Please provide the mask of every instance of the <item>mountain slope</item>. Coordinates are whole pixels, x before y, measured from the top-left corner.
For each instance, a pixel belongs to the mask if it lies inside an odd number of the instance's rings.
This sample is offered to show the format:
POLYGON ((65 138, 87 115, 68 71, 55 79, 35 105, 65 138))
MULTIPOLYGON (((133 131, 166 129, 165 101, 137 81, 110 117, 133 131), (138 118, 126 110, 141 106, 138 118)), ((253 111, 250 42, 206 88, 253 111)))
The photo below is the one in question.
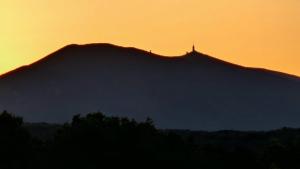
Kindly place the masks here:
POLYGON ((125 48, 107 44, 90 44, 88 45, 69 45, 33 64, 8 73, 0 77, 0 109, 12 111, 32 122, 64 122, 70 119, 74 114, 90 112, 100 110, 110 115, 127 116, 141 120, 147 117, 153 118, 159 128, 196 129, 210 130, 225 129, 254 130, 279 128, 284 126, 300 127, 300 78, 277 72, 260 69, 247 68, 229 63, 197 52, 192 52, 180 57, 164 57, 134 48, 125 48))

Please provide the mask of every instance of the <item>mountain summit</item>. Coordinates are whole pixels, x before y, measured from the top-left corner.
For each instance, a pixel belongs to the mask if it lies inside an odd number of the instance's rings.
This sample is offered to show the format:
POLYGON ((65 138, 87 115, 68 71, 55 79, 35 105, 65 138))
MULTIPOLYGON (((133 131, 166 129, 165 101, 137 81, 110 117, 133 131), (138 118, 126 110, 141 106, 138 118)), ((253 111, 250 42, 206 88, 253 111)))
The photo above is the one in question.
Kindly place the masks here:
POLYGON ((248 68, 226 62, 200 53, 195 50, 183 56, 171 57, 165 57, 135 48, 127 48, 106 44, 91 44, 87 45, 69 45, 30 65, 25 66, 0 76, 0 110, 7 110, 24 117, 26 121, 37 122, 65 122, 75 114, 102 111, 110 115, 126 116, 140 120, 151 117, 159 128, 210 130, 230 129, 247 130, 258 130, 273 129, 283 127, 300 127, 300 78, 290 75, 263 69, 248 68))

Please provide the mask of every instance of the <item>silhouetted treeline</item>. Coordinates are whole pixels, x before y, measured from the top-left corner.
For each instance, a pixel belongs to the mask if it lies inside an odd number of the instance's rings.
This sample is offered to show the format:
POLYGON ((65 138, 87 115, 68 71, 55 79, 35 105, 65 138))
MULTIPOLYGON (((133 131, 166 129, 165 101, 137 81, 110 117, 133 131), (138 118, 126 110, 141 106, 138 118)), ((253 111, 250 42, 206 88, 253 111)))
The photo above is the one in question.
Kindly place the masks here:
POLYGON ((167 130, 159 130, 155 128, 152 120, 147 118, 145 122, 137 122, 128 118, 110 117, 105 116, 101 113, 95 113, 82 117, 78 115, 73 117, 72 121, 63 125, 49 125, 44 123, 36 124, 23 124, 22 118, 14 116, 4 111, 0 116, 0 169, 64 169, 68 168, 77 169, 122 168, 175 168, 232 169, 295 169, 300 168, 300 130, 286 128, 279 130, 264 132, 247 132, 229 131, 207 132, 201 131, 167 130))

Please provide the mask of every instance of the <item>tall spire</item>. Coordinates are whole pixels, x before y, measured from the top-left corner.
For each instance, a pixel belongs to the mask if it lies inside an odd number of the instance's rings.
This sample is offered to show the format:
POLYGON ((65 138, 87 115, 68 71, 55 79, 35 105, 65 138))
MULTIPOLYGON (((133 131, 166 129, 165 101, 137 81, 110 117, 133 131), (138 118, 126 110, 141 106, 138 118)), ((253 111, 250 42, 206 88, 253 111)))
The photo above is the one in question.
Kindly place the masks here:
POLYGON ((195 45, 193 43, 192 52, 193 52, 197 51, 195 49, 195 45))

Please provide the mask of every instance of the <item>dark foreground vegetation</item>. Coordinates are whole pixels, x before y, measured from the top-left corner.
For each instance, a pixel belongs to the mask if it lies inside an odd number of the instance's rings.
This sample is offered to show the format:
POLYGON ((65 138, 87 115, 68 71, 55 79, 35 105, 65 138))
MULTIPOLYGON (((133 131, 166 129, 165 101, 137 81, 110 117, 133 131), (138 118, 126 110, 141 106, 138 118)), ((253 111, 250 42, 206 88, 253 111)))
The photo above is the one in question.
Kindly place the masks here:
POLYGON ((138 122, 125 118, 107 117, 100 113, 90 114, 84 117, 78 115, 73 117, 72 121, 63 125, 33 124, 24 124, 22 118, 14 116, 4 111, 0 116, 0 169, 88 169, 111 168, 148 168, 217 169, 300 169, 300 130, 286 128, 268 132, 244 132, 230 131, 208 132, 198 132, 178 130, 159 130, 155 128, 151 119, 148 119, 144 122, 138 122))

